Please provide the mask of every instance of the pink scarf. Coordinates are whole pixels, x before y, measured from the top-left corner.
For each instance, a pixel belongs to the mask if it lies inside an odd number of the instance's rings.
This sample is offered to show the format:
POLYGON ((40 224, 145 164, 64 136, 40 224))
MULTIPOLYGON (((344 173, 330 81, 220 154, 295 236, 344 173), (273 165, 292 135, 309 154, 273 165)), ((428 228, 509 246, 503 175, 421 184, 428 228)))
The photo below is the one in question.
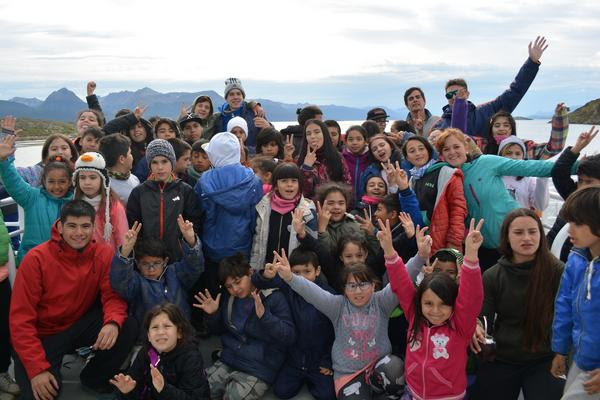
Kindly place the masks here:
POLYGON ((380 203, 382 199, 381 198, 365 195, 363 195, 361 200, 364 203, 372 205, 376 205, 380 203))
POLYGON ((300 197, 299 193, 292 199, 288 200, 281 197, 274 191, 271 197, 271 208, 282 215, 284 215, 292 211, 296 206, 300 197))

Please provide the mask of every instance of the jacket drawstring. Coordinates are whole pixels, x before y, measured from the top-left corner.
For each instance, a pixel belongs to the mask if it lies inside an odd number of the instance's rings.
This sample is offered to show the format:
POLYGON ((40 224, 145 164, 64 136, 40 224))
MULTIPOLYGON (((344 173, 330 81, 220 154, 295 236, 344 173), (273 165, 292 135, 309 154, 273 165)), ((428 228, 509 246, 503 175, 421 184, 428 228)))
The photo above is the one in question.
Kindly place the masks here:
POLYGON ((591 260, 587 268, 586 275, 587 275, 586 294, 586 300, 591 300, 591 289, 593 270, 593 265, 594 261, 600 258, 600 257, 595 257, 595 258, 591 260))

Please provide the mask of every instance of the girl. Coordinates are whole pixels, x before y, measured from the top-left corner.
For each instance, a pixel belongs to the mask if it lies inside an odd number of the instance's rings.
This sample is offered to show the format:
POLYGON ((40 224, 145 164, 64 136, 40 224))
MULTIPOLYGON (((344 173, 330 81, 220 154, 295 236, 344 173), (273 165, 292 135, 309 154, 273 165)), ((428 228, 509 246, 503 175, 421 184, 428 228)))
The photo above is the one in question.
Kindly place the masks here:
POLYGON ((80 141, 84 132, 90 127, 103 128, 104 122, 104 117, 100 111, 93 109, 84 109, 78 113, 76 120, 76 137, 73 143, 77 151, 81 151, 80 141))
POLYGON ((128 224, 125 210, 117 195, 110 188, 110 179, 106 170, 104 157, 100 153, 90 152, 81 155, 75 165, 75 170, 72 178, 73 186, 75 190, 74 198, 84 200, 93 206, 97 212, 94 224, 94 232, 93 239, 99 242, 105 242, 116 248, 122 244, 123 237, 128 230, 128 224))
POLYGON ((376 221, 375 214, 377 207, 381 200, 387 193, 387 183, 379 176, 373 175, 367 180, 363 189, 364 194, 361 198, 359 202, 356 203, 356 208, 353 212, 354 215, 361 217, 361 213, 367 219, 375 223, 376 221))
POLYGON ((304 126, 304 133, 302 145, 297 164, 301 167, 304 177, 303 192, 304 196, 310 199, 314 199, 316 188, 321 184, 329 181, 346 183, 350 182, 351 178, 346 166, 342 161, 341 156, 334 148, 326 125, 322 122, 315 119, 307 121, 304 126))
POLYGON ((171 303, 164 303, 154 307, 146 316, 144 323, 144 329, 147 333, 144 345, 129 370, 129 375, 119 374, 109 381, 120 391, 120 398, 127 399, 209 399, 209 386, 203 366, 202 356, 197 345, 194 341, 193 329, 177 306, 171 303))
MULTIPOLYGON (((564 103, 560 103, 556 106, 552 121, 552 127, 549 142, 537 143, 531 140, 524 141, 527 151, 525 155, 527 159, 536 160, 541 159, 543 160, 548 159, 559 153, 563 150, 567 138, 569 125, 568 116, 568 108, 564 103)), ((499 154, 499 146, 502 141, 511 136, 516 136, 516 123, 511 114, 505 111, 499 111, 491 117, 487 140, 487 144, 482 145, 483 154, 499 154)))
POLYGON ((469 397, 475 399, 517 399, 522 390, 526 399, 561 399, 565 381, 552 376, 550 372, 553 354, 550 341, 554 311, 554 303, 563 270, 563 263, 554 257, 549 250, 541 220, 532 210, 520 208, 508 213, 502 225, 500 237, 500 250, 503 255, 499 262, 483 274, 484 299, 479 324, 473 337, 472 348, 478 354, 487 334, 493 335, 496 343, 495 361, 480 363, 475 385, 469 397), (488 332, 483 329, 487 324, 488 332))
POLYGON ((174 121, 168 118, 160 118, 156 123, 154 133, 155 138, 164 139, 166 140, 174 138, 181 138, 181 133, 178 124, 174 121))
POLYGON ((396 161, 402 162, 402 153, 394 143, 386 136, 382 134, 377 134, 370 139, 369 144, 370 157, 371 163, 361 175, 360 184, 361 191, 357 197, 361 198, 364 193, 362 189, 367 181, 372 176, 382 176, 388 187, 388 193, 397 193, 397 187, 393 185, 388 181, 387 174, 383 166, 387 164, 391 164, 394 165, 396 161))
POLYGON ((302 196, 301 192, 302 173, 296 165, 291 163, 285 163, 277 166, 272 174, 272 188, 256 206, 257 215, 256 226, 250 260, 250 265, 256 270, 263 270, 265 263, 271 263, 273 259, 273 251, 281 251, 282 247, 290 254, 299 244, 295 231, 291 227, 294 210, 301 210, 303 220, 308 228, 311 235, 316 237, 317 225, 315 208, 313 203, 302 196))
MULTIPOLYGON (((216 132, 215 122, 218 116, 219 115, 214 113, 214 109, 212 101, 210 97, 203 94, 195 99, 191 107, 191 113, 192 113, 200 117, 201 121, 200 123, 203 129, 202 136, 205 139, 210 140, 216 132)), ((180 117, 187 115, 187 109, 183 109, 180 117)))
POLYGON ((352 125, 346 132, 346 145, 342 151, 342 156, 346 166, 351 175, 351 180, 354 196, 354 204, 357 204, 360 197, 358 197, 359 191, 360 177, 369 164, 369 151, 367 145, 367 132, 362 126, 356 125, 352 125))
POLYGON ((279 160, 283 160, 284 156, 284 146, 282 136, 280 132, 275 129, 271 127, 267 127, 260 130, 257 136, 256 143, 256 151, 257 155, 261 155, 279 159, 279 160))
POLYGON ((341 152, 343 143, 341 135, 341 128, 338 122, 334 120, 325 120, 324 123, 327 127, 332 141, 333 147, 339 152, 341 152))
POLYGON ((52 225, 58 217, 61 207, 73 197, 70 188, 72 171, 67 161, 58 156, 54 159, 49 161, 44 167, 41 178, 42 184, 40 188, 33 187, 25 182, 18 174, 12 161, 7 160, 15 151, 14 144, 16 140, 16 135, 7 135, 0 142, 0 177, 4 183, 7 191, 12 198, 24 209, 25 217, 24 225, 25 229, 17 256, 17 264, 24 257, 28 250, 50 239, 50 231, 52 225))
POLYGON ((467 213, 463 187, 463 175, 460 170, 440 163, 436 163, 435 152, 428 140, 420 136, 413 136, 406 141, 402 149, 403 155, 413 166, 410 171, 411 176, 410 185, 416 195, 420 206, 423 219, 423 226, 429 226, 429 233, 433 240, 432 252, 448 247, 461 251, 465 228, 464 223, 467 213))
POLYGON ((375 291, 378 282, 372 271, 361 262, 344 269, 341 276, 344 286, 342 295, 333 295, 306 279, 292 273, 286 255, 282 253, 275 256, 275 265, 281 278, 287 282, 293 290, 298 293, 332 321, 335 333, 332 355, 335 388, 338 399, 371 399, 374 393, 397 397, 402 393, 404 384, 402 374, 403 364, 401 359, 391 354, 392 347, 388 335, 388 323, 390 314, 399 302, 387 284, 382 291, 375 291))
POLYGON ((404 398, 413 399, 460 399, 464 397, 466 386, 466 376, 467 348, 476 326, 476 318, 482 304, 483 294, 477 252, 483 240, 480 230, 484 220, 481 220, 475 229, 474 220, 471 220, 469 232, 465 240, 466 250, 460 277, 460 286, 445 273, 435 273, 425 277, 416 290, 405 266, 393 247, 389 222, 384 225, 380 220, 380 230, 378 236, 386 258, 386 266, 392 289, 398 297, 400 304, 409 323, 408 346, 405 359, 407 392, 404 398))
MULTIPOLYGON (((542 178, 503 176, 502 179, 507 190, 519 203, 522 207, 541 211, 545 210, 549 202, 548 178, 542 178)), ((521 139, 514 136, 510 136, 503 140, 499 146, 498 155, 512 159, 519 160, 523 160, 526 153, 526 149, 525 145, 521 139)))

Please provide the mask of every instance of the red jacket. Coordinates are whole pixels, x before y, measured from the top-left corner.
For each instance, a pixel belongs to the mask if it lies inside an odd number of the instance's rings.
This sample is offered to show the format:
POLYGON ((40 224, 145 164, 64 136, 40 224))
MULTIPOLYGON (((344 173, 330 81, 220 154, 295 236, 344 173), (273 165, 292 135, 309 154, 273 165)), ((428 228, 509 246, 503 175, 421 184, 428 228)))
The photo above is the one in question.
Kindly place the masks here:
POLYGON ((51 239, 30 250, 21 263, 16 277, 12 294, 10 312, 10 328, 12 344, 24 366, 30 379, 51 367, 46 357, 40 339, 63 331, 81 318, 92 306, 99 295, 102 303, 105 324, 112 321, 121 326, 127 316, 127 303, 110 287, 109 276, 113 250, 110 245, 98 243, 92 240, 85 248, 80 251, 73 249, 62 240, 55 223, 51 231, 51 239))
MULTIPOLYGON (((466 380, 467 349, 476 327, 476 319, 481 309, 483 298, 482 278, 478 263, 471 263, 466 258, 461 269, 459 290, 450 319, 441 325, 431 326, 428 322, 421 323, 421 330, 415 343, 408 343, 405 361, 405 378, 414 399, 442 399, 446 400, 461 399, 465 396, 466 380)), ((416 290, 400 257, 396 254, 391 258, 386 258, 386 265, 392 289, 396 294, 409 324, 409 333, 413 329, 414 305, 416 290)))

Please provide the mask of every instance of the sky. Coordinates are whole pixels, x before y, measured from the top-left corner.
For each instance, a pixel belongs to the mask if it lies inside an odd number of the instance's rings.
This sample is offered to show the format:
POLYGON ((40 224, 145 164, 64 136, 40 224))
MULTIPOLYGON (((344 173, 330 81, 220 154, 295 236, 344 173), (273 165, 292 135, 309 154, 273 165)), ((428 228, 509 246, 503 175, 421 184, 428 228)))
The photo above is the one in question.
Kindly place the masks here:
POLYGON ((54 90, 65 86, 84 98, 86 81, 97 81, 99 96, 122 90, 135 90, 147 86, 162 92, 213 90, 222 93, 225 79, 231 76, 241 78, 249 98, 264 98, 291 103, 310 103, 355 106, 382 105, 396 109, 402 107, 404 89, 420 85, 425 91, 429 108, 438 114, 444 103, 443 83, 450 78, 462 77, 468 80, 472 100, 477 104, 494 98, 506 88, 527 57, 527 44, 540 34, 546 36, 549 46, 534 84, 515 112, 523 115, 551 111, 560 100, 575 107, 600 96, 600 2, 594 0, 485 2, 479 1, 341 1, 337 0, 237 1, 164 1, 112 0, 94 1, 35 0, 24 2, 0 0, 0 100, 16 96, 44 98, 54 90))

